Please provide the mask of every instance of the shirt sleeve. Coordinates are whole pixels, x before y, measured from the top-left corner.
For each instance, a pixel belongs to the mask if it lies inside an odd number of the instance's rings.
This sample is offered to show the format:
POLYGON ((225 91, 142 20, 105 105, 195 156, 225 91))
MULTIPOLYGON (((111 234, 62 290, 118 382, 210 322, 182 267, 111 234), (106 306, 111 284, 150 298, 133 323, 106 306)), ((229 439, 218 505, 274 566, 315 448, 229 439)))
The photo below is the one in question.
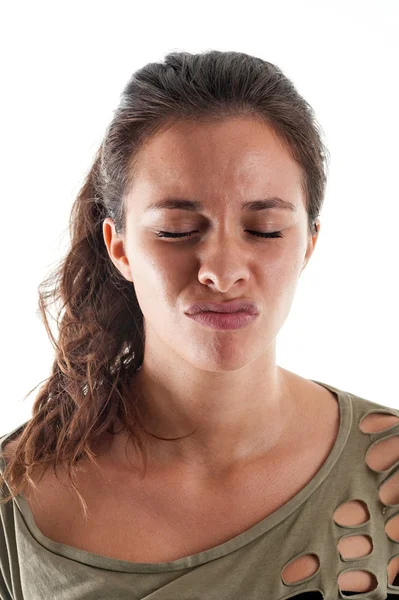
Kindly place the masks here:
MULTIPOLYGON (((14 600, 12 581, 13 581, 11 561, 10 558, 10 552, 12 540, 7 534, 7 523, 12 524, 12 519, 13 511, 11 502, 10 502, 0 504, 0 600, 14 600)), ((0 484, 0 499, 5 498, 4 493, 9 491, 4 482, 2 487, 0 484)), ((0 471, 3 472, 5 464, 3 458, 0 456, 0 471)), ((5 436, 0 436, 0 448, 5 436)), ((9 530, 13 531, 12 525, 9 530)))
POLYGON ((0 600, 15 600, 11 592, 11 570, 9 561, 3 521, 2 514, 2 509, 4 505, 0 505, 0 600))

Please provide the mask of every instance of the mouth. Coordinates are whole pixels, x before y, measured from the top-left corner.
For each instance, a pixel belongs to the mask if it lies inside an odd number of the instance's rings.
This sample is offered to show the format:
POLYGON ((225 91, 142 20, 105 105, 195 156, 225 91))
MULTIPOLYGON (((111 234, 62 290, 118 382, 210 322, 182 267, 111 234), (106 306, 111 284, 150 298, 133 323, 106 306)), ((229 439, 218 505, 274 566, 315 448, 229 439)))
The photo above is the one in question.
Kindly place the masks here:
POLYGON ((221 303, 205 302, 198 302, 191 305, 185 313, 190 316, 201 313, 232 314, 245 313, 251 315, 255 315, 259 314, 258 308, 253 301, 244 299, 236 299, 234 300, 228 301, 221 303))
POLYGON ((223 330, 233 330, 240 329, 247 326, 257 318, 257 316, 244 311, 238 311, 222 313, 215 311, 202 311, 195 314, 187 316, 202 325, 208 328, 223 330))

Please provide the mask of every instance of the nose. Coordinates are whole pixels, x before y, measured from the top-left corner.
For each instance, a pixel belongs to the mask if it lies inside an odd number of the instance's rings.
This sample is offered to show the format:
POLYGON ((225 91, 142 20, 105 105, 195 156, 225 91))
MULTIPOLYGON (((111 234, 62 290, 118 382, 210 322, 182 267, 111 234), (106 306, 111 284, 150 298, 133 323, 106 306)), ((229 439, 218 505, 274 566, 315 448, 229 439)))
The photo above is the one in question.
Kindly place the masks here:
POLYGON ((199 282, 221 292, 226 292, 234 286, 241 285, 245 285, 250 276, 250 271, 249 258, 239 243, 235 243, 231 238, 227 241, 225 237, 217 242, 215 241, 209 243, 205 250, 202 248, 201 256, 199 257, 200 265, 198 275, 199 282))

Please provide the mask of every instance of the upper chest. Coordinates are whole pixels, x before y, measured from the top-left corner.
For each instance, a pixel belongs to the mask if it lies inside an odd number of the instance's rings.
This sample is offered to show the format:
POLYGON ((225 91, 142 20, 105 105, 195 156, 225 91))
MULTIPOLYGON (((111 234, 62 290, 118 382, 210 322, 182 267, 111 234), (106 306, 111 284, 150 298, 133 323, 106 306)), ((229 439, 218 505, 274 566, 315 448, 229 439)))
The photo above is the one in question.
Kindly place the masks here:
MULTIPOLYGON (((236 472, 217 485, 200 483, 194 478, 184 477, 174 469, 158 477, 140 478, 108 470, 105 465, 100 477, 90 470, 81 473, 77 480, 78 489, 87 503, 88 519, 84 518, 81 506, 74 492, 68 490, 49 470, 42 479, 37 493, 26 490, 25 495, 37 526, 45 536, 55 541, 108 557, 135 562, 162 562, 174 560, 212 548, 244 532, 288 502, 313 478, 327 458, 335 441, 338 423, 327 419, 326 430, 313 424, 312 444, 299 432, 291 447, 286 447, 263 460, 236 472)), ((60 480, 67 481, 64 473, 60 470, 60 480)))
POLYGON ((38 494, 25 493, 36 524, 43 534, 52 540, 108 557, 135 562, 162 562, 174 560, 203 551, 223 543, 247 530, 282 506, 304 487, 321 466, 321 460, 306 461, 298 458, 288 466, 274 464, 259 466, 248 471, 218 487, 202 487, 174 477, 150 482, 127 482, 118 477, 110 477, 107 483, 89 482, 78 486, 87 504, 88 510, 88 519, 84 518, 81 506, 73 492, 66 492, 65 487, 54 482, 38 494))

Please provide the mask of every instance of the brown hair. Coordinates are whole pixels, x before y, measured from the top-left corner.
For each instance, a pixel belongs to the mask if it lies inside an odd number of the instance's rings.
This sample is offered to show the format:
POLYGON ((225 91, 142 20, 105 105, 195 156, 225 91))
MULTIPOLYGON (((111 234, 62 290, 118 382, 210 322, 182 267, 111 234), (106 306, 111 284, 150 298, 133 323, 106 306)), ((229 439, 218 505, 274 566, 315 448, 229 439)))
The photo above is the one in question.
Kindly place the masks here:
POLYGON ((123 235, 125 230, 125 197, 134 180, 140 151, 149 137, 180 120, 197 122, 239 115, 251 115, 262 118, 276 133, 291 155, 302 168, 309 231, 313 232, 324 198, 329 154, 321 139, 321 131, 311 107, 277 66, 260 58, 241 53, 211 50, 203 53, 173 52, 166 55, 163 62, 149 63, 134 73, 123 90, 120 101, 90 170, 72 207, 69 226, 71 235, 70 248, 55 270, 39 285, 39 309, 55 352, 51 375, 45 380, 33 405, 32 414, 0 480, 0 488, 6 480, 12 493, 0 498, 2 503, 19 493, 27 480, 35 487, 32 474, 38 467, 44 472, 47 466, 66 465, 70 482, 81 502, 86 516, 86 504, 74 482, 79 462, 83 457, 95 464, 96 443, 104 432, 112 433, 112 423, 117 415, 136 448, 145 453, 138 434, 142 425, 139 400, 128 394, 132 379, 143 361, 145 340, 142 314, 132 282, 127 281, 110 260, 103 237, 102 224, 106 217, 112 217, 117 233, 123 235), (51 296, 54 302, 63 301, 57 309, 58 344, 51 332, 47 315, 51 296))

